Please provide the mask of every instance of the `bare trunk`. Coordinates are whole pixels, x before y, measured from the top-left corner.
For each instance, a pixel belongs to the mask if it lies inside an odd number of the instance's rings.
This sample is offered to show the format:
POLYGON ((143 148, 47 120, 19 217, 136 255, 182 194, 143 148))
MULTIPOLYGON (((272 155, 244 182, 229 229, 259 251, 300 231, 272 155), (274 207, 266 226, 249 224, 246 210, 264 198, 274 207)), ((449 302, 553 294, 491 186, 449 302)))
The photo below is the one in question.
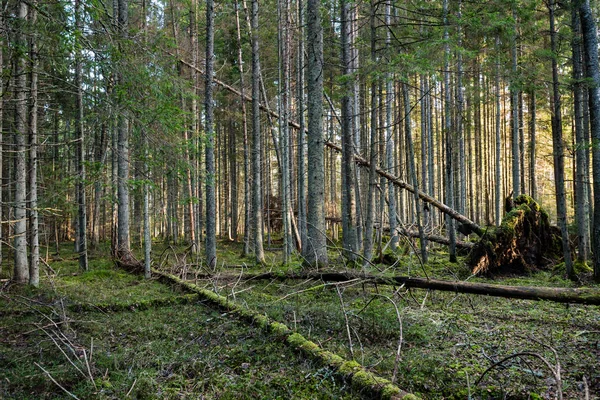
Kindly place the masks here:
POLYGON ((206 174, 206 260, 208 268, 213 269, 217 267, 216 242, 216 215, 215 182, 216 177, 215 170, 215 156, 214 152, 215 140, 214 111, 213 88, 214 62, 214 0, 207 0, 206 7, 206 65, 205 88, 205 119, 206 145, 205 152, 206 174))
POLYGON ((320 4, 319 0, 308 0, 307 7, 308 80, 308 175, 307 244, 304 248, 304 258, 309 265, 316 267, 327 265, 328 261, 326 243, 325 220, 325 188, 324 155, 323 121, 322 122, 323 106, 323 35, 321 23, 320 4))
MULTIPOLYGON (((26 59, 23 53, 27 47, 25 32, 17 32, 17 38, 18 42, 15 66, 15 147, 16 152, 15 159, 15 181, 14 204, 14 249, 15 259, 13 279, 18 283, 27 283, 29 279, 29 273, 27 253, 27 239, 26 232, 27 228, 26 211, 26 152, 25 139, 27 135, 27 97, 25 66, 26 59)), ((24 1, 20 1, 18 5, 18 16, 21 26, 25 26, 28 13, 28 4, 24 1)))
POLYGON ((558 225, 561 231, 564 259, 567 275, 570 279, 574 276, 568 236, 567 217, 566 198, 564 176, 564 146, 562 134, 561 97, 560 99, 558 67, 557 58, 558 50, 556 41, 555 20, 554 15, 556 3, 551 3, 549 6, 550 26, 551 44, 553 54, 552 61, 553 93, 552 133, 553 141, 554 170, 558 225))

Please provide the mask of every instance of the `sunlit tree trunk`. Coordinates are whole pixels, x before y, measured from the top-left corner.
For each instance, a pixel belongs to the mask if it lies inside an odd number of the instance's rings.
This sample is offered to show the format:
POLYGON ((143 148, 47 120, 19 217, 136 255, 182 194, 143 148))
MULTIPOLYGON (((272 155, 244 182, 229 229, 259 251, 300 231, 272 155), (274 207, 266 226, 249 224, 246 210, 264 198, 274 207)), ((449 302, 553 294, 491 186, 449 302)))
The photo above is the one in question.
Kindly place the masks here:
MULTIPOLYGON (((118 217, 117 240, 118 245, 117 250, 121 252, 126 252, 130 251, 130 239, 129 222, 130 216, 129 193, 129 187, 128 183, 129 177, 129 120, 126 111, 121 107, 119 111, 117 155, 118 181, 118 217)), ((118 25, 121 39, 127 39, 128 35, 128 0, 118 0, 118 25)), ((122 75, 123 71, 120 71, 119 84, 123 84, 122 79, 122 75)))
POLYGON ((298 223, 300 234, 300 250, 302 252, 307 243, 306 188, 306 172, 305 163, 306 151, 304 106, 305 102, 304 97, 304 90, 305 76, 304 69, 305 65, 304 60, 304 12, 302 0, 298 0, 298 30, 297 75, 297 118, 299 126, 298 135, 298 149, 297 153, 298 165, 297 183, 298 213, 298 223))
POLYGON ((18 45, 15 49, 15 135, 15 178, 14 205, 14 253, 15 259, 13 279, 18 283, 27 283, 29 279, 29 273, 27 253, 27 244, 26 195, 26 150, 25 139, 27 135, 27 100, 26 75, 25 71, 26 57, 24 53, 27 47, 26 36, 24 31, 28 12, 28 4, 24 1, 18 1, 18 17, 17 22, 19 26, 16 39, 18 45))

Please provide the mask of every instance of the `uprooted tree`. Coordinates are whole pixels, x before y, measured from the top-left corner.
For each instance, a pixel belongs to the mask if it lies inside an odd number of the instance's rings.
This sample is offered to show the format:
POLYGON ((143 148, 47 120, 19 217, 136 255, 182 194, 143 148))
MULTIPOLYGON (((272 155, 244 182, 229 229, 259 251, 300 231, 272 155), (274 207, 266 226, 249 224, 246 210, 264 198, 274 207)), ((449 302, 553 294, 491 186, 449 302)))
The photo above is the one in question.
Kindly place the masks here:
POLYGON ((530 197, 526 195, 521 195, 516 198, 512 207, 504 217, 500 226, 489 228, 482 236, 480 241, 475 245, 470 254, 467 261, 473 268, 473 274, 491 274, 515 272, 519 273, 535 271, 546 267, 561 256, 562 252, 561 236, 558 228, 550 225, 548 214, 530 197))

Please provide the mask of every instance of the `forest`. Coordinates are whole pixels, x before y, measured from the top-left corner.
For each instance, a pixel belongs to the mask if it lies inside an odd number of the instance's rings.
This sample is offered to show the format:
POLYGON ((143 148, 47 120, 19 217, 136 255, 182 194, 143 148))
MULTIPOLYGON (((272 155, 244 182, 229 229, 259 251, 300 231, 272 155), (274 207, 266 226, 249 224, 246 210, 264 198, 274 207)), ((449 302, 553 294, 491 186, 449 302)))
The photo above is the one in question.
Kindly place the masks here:
POLYGON ((0 398, 13 399, 375 399, 600 399, 600 65, 598 38, 599 0, 218 0, 0 0, 0 398))

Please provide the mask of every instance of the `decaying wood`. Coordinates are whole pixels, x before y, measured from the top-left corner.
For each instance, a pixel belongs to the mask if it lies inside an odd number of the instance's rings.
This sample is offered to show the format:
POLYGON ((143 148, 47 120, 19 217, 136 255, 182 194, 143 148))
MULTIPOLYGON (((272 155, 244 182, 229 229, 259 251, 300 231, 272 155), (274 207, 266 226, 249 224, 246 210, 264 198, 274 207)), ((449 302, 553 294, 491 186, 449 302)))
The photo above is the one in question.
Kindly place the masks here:
MULTIPOLYGON (((281 274, 272 272, 259 274, 223 274, 210 276, 212 278, 217 278, 221 281, 229 279, 236 280, 280 280, 295 279, 306 280, 311 279, 329 282, 344 282, 359 279, 368 282, 383 285, 403 285, 408 288, 414 288, 447 291, 459 293, 483 295, 498 297, 531 300, 543 300, 564 303, 600 305, 600 290, 589 288, 569 288, 513 286, 457 281, 449 281, 401 276, 389 277, 349 272, 340 272, 332 271, 330 272, 281 274)), ((209 276, 199 276, 198 279, 204 278, 208 280, 209 276)))
POLYGON ((546 212, 530 196, 520 195, 514 201, 513 207, 504 217, 500 226, 491 228, 486 233, 475 246, 467 261, 472 266, 474 274, 521 273, 535 271, 549 266, 553 260, 560 259, 562 252, 561 234, 558 228, 551 226, 546 212))
MULTIPOLYGON (((445 245, 449 245, 450 240, 446 237, 439 235, 425 234, 425 240, 445 245)), ((475 243, 460 241, 457 240, 456 244, 457 248, 470 249, 474 248, 475 243)), ((404 229, 400 230, 400 234, 413 238, 419 238, 419 232, 415 231, 404 229)))

